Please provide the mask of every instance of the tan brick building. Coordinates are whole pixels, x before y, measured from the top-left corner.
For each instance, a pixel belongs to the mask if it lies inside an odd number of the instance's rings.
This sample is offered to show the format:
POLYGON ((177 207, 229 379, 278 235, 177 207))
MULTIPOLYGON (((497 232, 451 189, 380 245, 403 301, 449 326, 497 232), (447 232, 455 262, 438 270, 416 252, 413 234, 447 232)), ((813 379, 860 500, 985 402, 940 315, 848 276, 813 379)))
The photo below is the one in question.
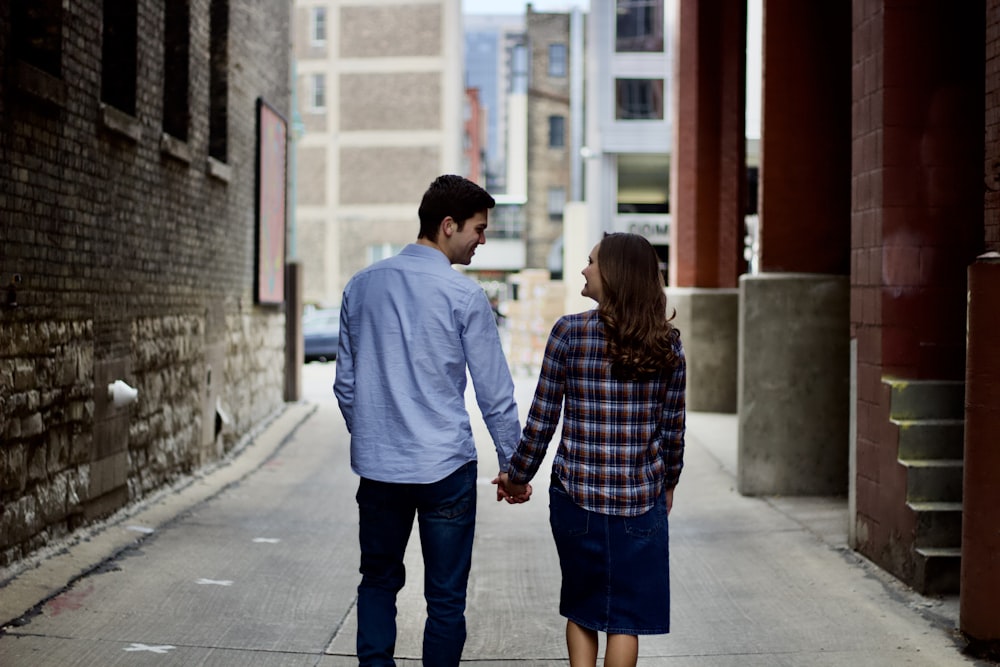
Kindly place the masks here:
POLYGON ((297 92, 304 131, 297 148, 297 200, 295 204, 298 255, 304 267, 303 296, 305 303, 338 304, 343 287, 354 272, 415 240, 418 230, 417 206, 425 189, 438 174, 460 171, 463 103, 461 19, 460 0, 429 0, 414 2, 327 0, 293 0, 297 92))
POLYGON ((528 90, 528 144, 526 224, 525 236, 526 250, 526 267, 531 268, 549 268, 552 248, 561 249, 563 211, 570 194, 571 139, 570 58, 570 15, 566 13, 541 13, 533 11, 529 4, 526 14, 527 39, 530 52, 530 74, 528 90))

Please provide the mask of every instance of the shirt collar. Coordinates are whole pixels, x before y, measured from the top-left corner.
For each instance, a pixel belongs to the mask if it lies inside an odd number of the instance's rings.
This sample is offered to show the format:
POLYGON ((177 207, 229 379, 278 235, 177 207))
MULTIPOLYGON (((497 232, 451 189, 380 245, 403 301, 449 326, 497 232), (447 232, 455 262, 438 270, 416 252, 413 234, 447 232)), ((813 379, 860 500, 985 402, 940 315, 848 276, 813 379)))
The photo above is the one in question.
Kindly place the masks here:
POLYGON ((399 254, 440 261, 451 267, 451 264, 447 257, 440 250, 415 243, 409 243, 399 254))

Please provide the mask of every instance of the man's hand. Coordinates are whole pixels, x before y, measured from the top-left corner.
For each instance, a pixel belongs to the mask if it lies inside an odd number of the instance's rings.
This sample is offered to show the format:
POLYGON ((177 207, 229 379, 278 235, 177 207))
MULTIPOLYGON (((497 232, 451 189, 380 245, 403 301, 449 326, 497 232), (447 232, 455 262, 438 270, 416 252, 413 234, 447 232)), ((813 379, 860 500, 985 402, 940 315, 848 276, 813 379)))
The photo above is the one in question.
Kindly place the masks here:
POLYGON ((497 485, 497 502, 505 500, 510 504, 517 504, 527 502, 530 498, 532 492, 532 488, 530 484, 515 484, 510 481, 507 473, 501 472, 497 477, 492 480, 493 484, 497 485))

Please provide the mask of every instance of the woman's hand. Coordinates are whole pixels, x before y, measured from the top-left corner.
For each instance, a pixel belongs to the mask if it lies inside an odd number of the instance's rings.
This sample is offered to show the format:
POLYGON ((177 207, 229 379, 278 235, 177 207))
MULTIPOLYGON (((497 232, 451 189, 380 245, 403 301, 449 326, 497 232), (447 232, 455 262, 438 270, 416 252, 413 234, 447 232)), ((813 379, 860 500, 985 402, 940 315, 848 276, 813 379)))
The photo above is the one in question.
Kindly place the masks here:
POLYGON ((490 482, 497 485, 497 502, 505 500, 510 504, 517 504, 527 502, 530 498, 532 492, 532 488, 530 484, 517 484, 510 482, 508 474, 502 472, 490 482))

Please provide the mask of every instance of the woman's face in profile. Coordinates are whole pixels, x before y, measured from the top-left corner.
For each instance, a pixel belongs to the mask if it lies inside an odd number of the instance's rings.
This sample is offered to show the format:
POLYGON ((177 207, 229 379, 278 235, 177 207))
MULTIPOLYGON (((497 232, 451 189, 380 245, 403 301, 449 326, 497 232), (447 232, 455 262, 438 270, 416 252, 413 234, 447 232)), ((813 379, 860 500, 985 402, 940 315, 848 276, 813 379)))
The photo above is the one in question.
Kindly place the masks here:
POLYGON ((597 243, 593 248, 588 258, 587 266, 583 269, 582 274, 585 279, 585 284, 581 292, 582 296, 591 298, 600 304, 603 296, 603 285, 598 264, 598 251, 601 243, 597 243))

